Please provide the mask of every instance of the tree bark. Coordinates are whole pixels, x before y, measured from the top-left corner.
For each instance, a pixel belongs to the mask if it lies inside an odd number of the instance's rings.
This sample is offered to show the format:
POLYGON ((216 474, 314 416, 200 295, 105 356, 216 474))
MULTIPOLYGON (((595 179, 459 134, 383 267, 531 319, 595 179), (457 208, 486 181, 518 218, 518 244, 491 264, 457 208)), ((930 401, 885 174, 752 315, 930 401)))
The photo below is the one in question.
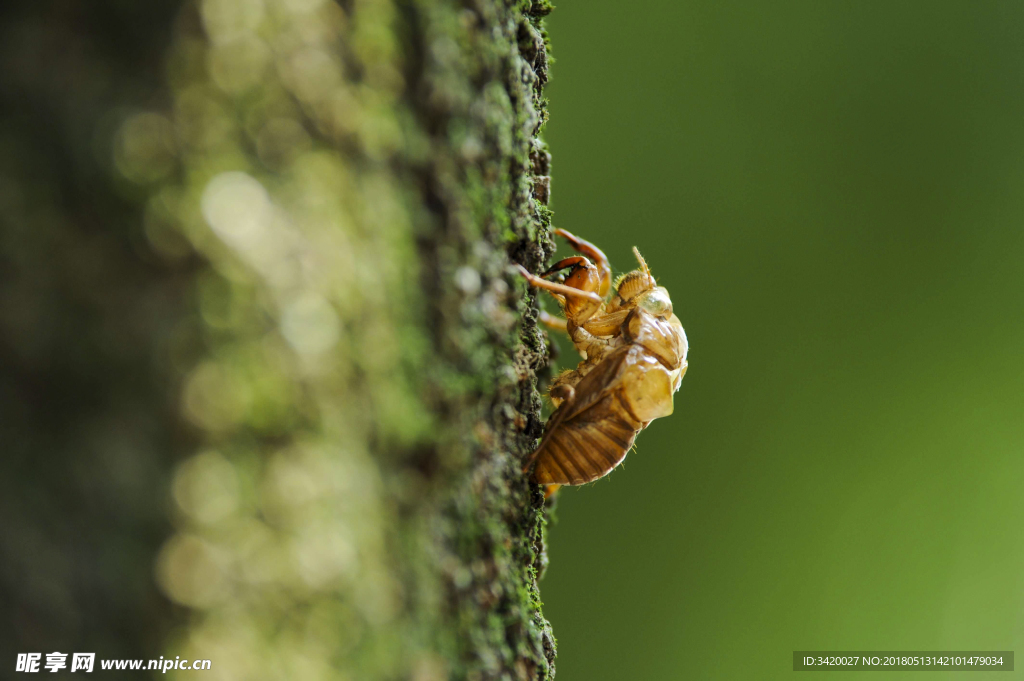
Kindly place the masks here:
POLYGON ((98 658, 209 658, 211 679, 546 679, 554 677, 554 639, 541 611, 537 582, 545 566, 543 494, 519 470, 542 429, 537 377, 548 369, 548 346, 536 327, 537 303, 508 265, 514 261, 536 270, 551 254, 548 155, 539 134, 545 118, 547 0, 177 0, 69 2, 14 3, 0 11, 0 411, 0 609, 10 614, 0 637, 15 652, 95 652, 98 658))

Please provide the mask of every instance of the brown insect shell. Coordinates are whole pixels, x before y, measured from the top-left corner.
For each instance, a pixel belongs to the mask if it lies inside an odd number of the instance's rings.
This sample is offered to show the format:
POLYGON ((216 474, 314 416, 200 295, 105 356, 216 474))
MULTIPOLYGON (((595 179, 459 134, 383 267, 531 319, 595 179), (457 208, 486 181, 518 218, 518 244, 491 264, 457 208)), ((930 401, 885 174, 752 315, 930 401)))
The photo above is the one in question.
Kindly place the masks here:
POLYGON ((585 291, 596 292, 600 286, 600 278, 598 268, 585 258, 580 258, 580 262, 574 265, 573 268, 563 281, 565 285, 585 291))
POLYGON ((685 366, 688 347, 686 335, 678 318, 673 313, 667 318, 656 317, 641 307, 637 307, 629 315, 623 330, 628 342, 642 346, 655 357, 668 371, 676 371, 685 366))
POLYGON ((673 376, 657 359, 638 347, 633 347, 630 351, 622 378, 623 394, 633 415, 645 424, 654 419, 673 414, 673 376))
MULTIPOLYGON (((580 262, 575 265, 563 282, 564 285, 587 292, 594 293, 600 289, 601 281, 598 268, 585 258, 580 258, 580 262)), ((572 320, 582 313, 586 316, 594 313, 599 306, 587 299, 559 296, 563 305, 566 318, 572 320)))
POLYGON ((623 329, 627 341, 637 347, 638 352, 631 352, 630 365, 623 379, 626 395, 636 416, 645 424, 654 419, 669 415, 673 412, 672 394, 679 388, 687 350, 686 338, 681 325, 674 315, 668 319, 656 317, 641 307, 637 307, 630 314, 623 329))
POLYGON ((647 273, 641 270, 634 270, 622 276, 616 284, 616 295, 610 306, 617 309, 624 306, 636 296, 653 289, 657 286, 655 280, 647 273))

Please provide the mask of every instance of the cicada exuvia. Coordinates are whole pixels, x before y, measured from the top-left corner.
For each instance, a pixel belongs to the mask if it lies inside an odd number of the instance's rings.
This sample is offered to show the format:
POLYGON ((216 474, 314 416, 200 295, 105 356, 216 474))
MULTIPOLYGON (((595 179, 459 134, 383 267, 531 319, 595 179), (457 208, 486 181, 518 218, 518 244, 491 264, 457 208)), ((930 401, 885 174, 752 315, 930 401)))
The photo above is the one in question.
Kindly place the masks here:
POLYGON ((523 471, 533 469, 532 480, 546 485, 578 485, 591 482, 609 473, 624 460, 638 433, 655 419, 672 414, 674 393, 678 390, 687 367, 687 337, 675 313, 667 290, 656 282, 638 249, 633 249, 640 267, 619 277, 613 285, 609 263, 603 252, 592 244, 558 228, 555 233, 564 238, 581 254, 560 260, 539 277, 520 267, 521 273, 533 286, 547 290, 561 305, 565 319, 541 313, 543 324, 567 333, 583 359, 576 368, 558 375, 548 392, 555 409, 547 423, 539 446, 527 459, 523 471), (564 270, 569 270, 561 284, 542 278, 564 270))

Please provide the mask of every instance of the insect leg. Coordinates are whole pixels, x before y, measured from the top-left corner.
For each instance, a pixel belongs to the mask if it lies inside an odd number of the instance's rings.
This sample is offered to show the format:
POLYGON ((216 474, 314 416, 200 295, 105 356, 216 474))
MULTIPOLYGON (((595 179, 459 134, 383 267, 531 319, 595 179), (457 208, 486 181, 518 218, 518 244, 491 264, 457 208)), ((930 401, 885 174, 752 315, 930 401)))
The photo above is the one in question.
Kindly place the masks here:
POLYGON ((532 274, 520 265, 516 265, 520 273, 531 285, 565 296, 585 300, 593 304, 595 310, 600 308, 603 300, 598 294, 586 291, 561 284, 555 282, 551 282, 532 274))
POLYGON ((555 234, 564 238, 571 244, 574 249, 583 254, 592 258, 599 271, 601 283, 598 293, 603 297, 607 295, 611 285, 611 270, 609 262, 606 255, 597 247, 593 244, 585 240, 578 237, 567 231, 559 228, 555 230, 555 234))
POLYGON ((592 317, 583 325, 586 330, 595 336, 611 336, 616 335, 621 331, 621 327, 628 317, 630 310, 618 310, 618 311, 602 315, 592 317))
POLYGON ((549 396, 553 401, 558 399, 558 405, 565 401, 570 401, 574 399, 575 395, 575 391, 574 387, 566 383, 562 383, 557 385, 552 386, 548 392, 549 396))
POLYGON ((540 323, 550 329, 567 333, 567 320, 555 316, 541 310, 539 319, 540 323))
POLYGON ((541 276, 545 277, 564 269, 578 265, 585 267, 591 266, 590 260, 582 256, 572 256, 563 259, 554 264, 545 272, 541 276))

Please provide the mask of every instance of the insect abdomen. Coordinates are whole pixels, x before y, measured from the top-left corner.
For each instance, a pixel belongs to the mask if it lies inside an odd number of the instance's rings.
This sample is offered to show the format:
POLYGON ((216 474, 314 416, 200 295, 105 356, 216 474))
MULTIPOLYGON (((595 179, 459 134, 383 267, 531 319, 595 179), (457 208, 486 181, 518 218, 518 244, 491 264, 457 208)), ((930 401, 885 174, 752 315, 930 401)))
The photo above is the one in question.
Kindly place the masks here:
POLYGON ((547 484, 580 485, 596 480, 613 470, 625 457, 642 425, 641 421, 635 419, 624 401, 622 393, 617 390, 608 394, 585 411, 559 425, 546 440, 538 454, 534 477, 535 482, 547 484))

